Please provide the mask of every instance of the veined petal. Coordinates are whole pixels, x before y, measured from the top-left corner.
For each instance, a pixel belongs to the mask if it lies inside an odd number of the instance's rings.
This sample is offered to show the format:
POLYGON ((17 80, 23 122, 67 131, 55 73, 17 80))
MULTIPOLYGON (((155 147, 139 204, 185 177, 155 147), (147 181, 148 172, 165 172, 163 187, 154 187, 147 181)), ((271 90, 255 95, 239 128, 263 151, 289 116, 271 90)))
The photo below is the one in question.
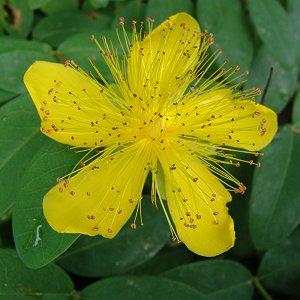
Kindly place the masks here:
POLYGON ((148 163, 150 159, 150 151, 145 146, 145 142, 141 141, 126 148, 105 157, 97 159, 87 166, 77 174, 69 179, 59 183, 45 195, 43 204, 44 214, 48 222, 53 229, 59 232, 66 233, 80 233, 92 236, 97 235, 101 235, 108 238, 114 237, 128 220, 137 205, 141 200, 142 189, 148 172, 148 163))
POLYGON ((191 77, 186 75, 193 72, 198 63, 200 43, 200 29, 196 19, 185 13, 178 13, 165 21, 147 35, 143 41, 136 40, 130 50, 128 61, 128 81, 131 89, 138 94, 142 91, 147 91, 148 96, 157 97, 155 96, 161 93, 168 96, 171 92, 173 97, 178 93, 179 87, 183 86, 188 84, 191 77))
POLYGON ((57 141, 71 145, 85 147, 93 147, 105 144, 108 130, 112 127, 111 123, 115 122, 115 126, 121 122, 121 115, 116 113, 116 109, 104 94, 105 90, 101 85, 86 74, 71 67, 56 63, 37 61, 28 69, 24 76, 24 81, 36 107, 42 121, 41 126, 42 132, 57 141), (110 120, 107 122, 108 116, 110 120))
POLYGON ((228 214, 226 203, 231 200, 231 195, 216 178, 206 168, 196 157, 190 154, 186 150, 181 150, 174 144, 170 144, 165 151, 160 151, 159 158, 163 168, 165 176, 165 186, 168 205, 170 213, 177 230, 180 240, 192 251, 203 256, 214 256, 224 252, 233 246, 235 238, 233 220, 228 214))
POLYGON ((189 111, 189 115, 182 121, 186 123, 186 134, 195 136, 204 141, 208 141, 220 145, 225 145, 252 151, 260 150, 270 143, 274 136, 277 130, 277 114, 268 108, 251 100, 236 100, 229 89, 222 89, 220 90, 214 90, 206 92, 194 99, 193 103, 190 101, 183 110, 189 111))

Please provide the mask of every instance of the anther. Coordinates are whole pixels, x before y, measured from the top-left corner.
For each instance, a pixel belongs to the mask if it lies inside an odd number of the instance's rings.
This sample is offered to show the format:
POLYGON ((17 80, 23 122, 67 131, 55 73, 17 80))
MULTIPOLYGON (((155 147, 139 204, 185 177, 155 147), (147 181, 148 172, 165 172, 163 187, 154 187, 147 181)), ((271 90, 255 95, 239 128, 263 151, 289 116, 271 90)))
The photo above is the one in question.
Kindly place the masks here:
POLYGON ((123 26, 125 23, 125 18, 124 17, 120 17, 119 20, 119 25, 123 26))
POLYGON ((171 171, 176 170, 176 165, 174 164, 173 163, 170 167, 170 169, 171 171))

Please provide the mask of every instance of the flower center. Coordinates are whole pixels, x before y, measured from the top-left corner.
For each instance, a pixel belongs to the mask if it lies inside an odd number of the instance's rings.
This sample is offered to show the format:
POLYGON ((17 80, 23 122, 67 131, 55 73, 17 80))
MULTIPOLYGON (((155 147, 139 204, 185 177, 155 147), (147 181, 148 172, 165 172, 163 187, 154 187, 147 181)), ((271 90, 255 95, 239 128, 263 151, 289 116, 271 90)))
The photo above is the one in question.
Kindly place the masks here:
POLYGON ((169 131, 168 120, 164 117, 157 115, 156 114, 153 118, 147 119, 140 121, 140 122, 138 126, 138 132, 137 137, 140 139, 147 139, 152 141, 161 142, 164 137, 166 136, 169 131))

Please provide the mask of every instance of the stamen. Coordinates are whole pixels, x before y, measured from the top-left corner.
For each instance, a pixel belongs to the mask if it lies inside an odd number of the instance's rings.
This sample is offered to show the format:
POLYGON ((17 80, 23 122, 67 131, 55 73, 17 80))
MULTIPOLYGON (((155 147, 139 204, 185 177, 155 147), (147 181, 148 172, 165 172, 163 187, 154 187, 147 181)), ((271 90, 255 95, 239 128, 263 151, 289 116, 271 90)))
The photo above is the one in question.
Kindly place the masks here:
POLYGON ((164 213, 167 220, 167 224, 168 223, 172 238, 173 242, 174 241, 180 242, 180 240, 177 234, 175 229, 174 228, 167 212, 162 199, 160 194, 158 192, 158 195, 159 201, 162 207, 164 213))

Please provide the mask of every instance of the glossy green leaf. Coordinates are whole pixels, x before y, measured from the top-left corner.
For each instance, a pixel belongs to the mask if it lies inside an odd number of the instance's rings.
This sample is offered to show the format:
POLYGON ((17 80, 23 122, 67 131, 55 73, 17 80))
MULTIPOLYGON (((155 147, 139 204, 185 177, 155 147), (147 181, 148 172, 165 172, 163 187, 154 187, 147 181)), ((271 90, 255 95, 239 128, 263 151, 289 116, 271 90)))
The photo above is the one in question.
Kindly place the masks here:
MULTIPOLYGON (((250 191, 252 184, 252 179, 254 168, 243 162, 238 168, 232 165, 224 166, 226 170, 241 182, 245 183, 247 188, 246 193, 242 195, 238 194, 232 194, 233 199, 229 204, 228 202, 229 214, 233 217, 234 223, 236 238, 234 246, 230 249, 229 254, 235 258, 239 260, 246 257, 250 256, 254 251, 254 247, 251 239, 248 222, 244 221, 248 219, 249 201, 250 191)), ((238 156, 240 160, 249 161, 254 159, 253 155, 239 153, 238 156)))
POLYGON ((41 10, 47 14, 60 13, 58 12, 67 11, 73 10, 73 11, 78 9, 79 2, 76 0, 62 0, 64 1, 58 0, 52 0, 48 1, 43 1, 45 2, 44 5, 41 6, 41 10))
POLYGON ((291 126, 286 125, 280 131, 270 146, 264 151, 264 155, 260 160, 262 167, 255 170, 252 189, 249 215, 250 229, 253 241, 257 249, 264 250, 269 249, 284 240, 294 229, 299 224, 300 206, 300 195, 298 190, 300 171, 298 162, 300 155, 300 136, 299 132, 294 132, 291 126))
MULTIPOLYGON (((236 238, 235 243, 233 247, 230 251, 230 253, 234 258, 239 259, 244 258, 250 255, 254 252, 254 248, 250 233, 249 226, 248 222, 246 221, 248 217, 249 205, 249 192, 245 195, 241 195, 233 194, 233 201, 228 205, 229 209, 229 212, 232 217, 234 221, 235 226, 236 238)), ((249 189, 252 186, 251 181, 242 181, 240 177, 236 177, 243 182, 247 182, 249 189)), ((247 174, 251 173, 247 169, 247 174)))
POLYGON ((120 277, 111 278, 96 282, 84 289, 81 294, 83 299, 96 300, 100 299, 129 300, 146 300, 155 299, 159 300, 167 297, 173 300, 196 300, 194 299, 201 300, 206 299, 202 294, 195 289, 185 284, 167 279, 148 276, 141 276, 137 277, 133 276, 124 276, 120 277))
POLYGON ((292 121, 299 129, 300 127, 300 92, 298 92, 294 100, 292 115, 292 121))
POLYGON ((40 8, 50 1, 52 0, 27 0, 27 1, 29 5, 29 6, 32 10, 40 8))
POLYGON ((296 0, 288 0, 288 9, 290 20, 291 18, 294 34, 295 40, 297 48, 297 53, 296 53, 298 60, 298 65, 300 69, 300 1, 296 0))
POLYGON ((44 52, 48 54, 51 54, 52 49, 49 45, 35 41, 22 40, 20 39, 13 38, 9 36, 3 36, 1 37, 0 38, 0 53, 10 52, 16 50, 28 50, 38 52, 44 52))
MULTIPOLYGON (((90 40, 90 35, 86 33, 82 33, 71 37, 65 41, 59 46, 58 50, 58 54, 61 59, 72 59, 82 68, 87 71, 93 71, 89 58, 101 72, 108 81, 112 81, 112 76, 105 62, 101 55, 99 50, 94 41, 90 40)), ((116 48, 120 47, 119 46, 119 42, 116 33, 112 30, 102 30, 98 33, 110 39, 116 48)))
POLYGON ((4 35, 4 30, 3 26, 5 23, 6 15, 4 9, 4 3, 5 5, 4 1, 6 0, 0 0, 0 5, 2 9, 2 11, 0 11, 0 36, 4 35))
POLYGON ((89 0, 90 4, 95 8, 97 9, 100 8, 106 7, 109 3, 110 0, 89 0))
MULTIPOLYGON (((283 68, 281 64, 276 61, 268 52, 266 48, 263 45, 258 51, 255 56, 246 87, 248 88, 257 87, 263 90, 266 86, 270 73, 271 68, 273 68, 271 79, 269 86, 264 98, 264 104, 272 109, 278 113, 284 108, 293 94, 296 88, 297 84, 297 78, 298 74, 297 69, 297 65, 295 65, 289 69, 283 68)), ((261 103, 262 95, 256 98, 261 103)))
POLYGON ((0 67, 1 71, 0 84, 0 89, 14 93, 20 94, 25 92, 25 87, 23 83, 23 76, 28 67, 36 60, 45 60, 49 61, 53 60, 53 57, 45 53, 27 50, 21 51, 23 50, 16 50, 14 51, 8 52, 0 54, 0 67))
POLYGON ((65 300, 70 299, 74 292, 74 286, 72 281, 70 278, 62 269, 55 265, 50 265, 40 270, 32 270, 27 268, 18 257, 16 251, 10 250, 0 249, 0 299, 10 300, 43 299, 48 299, 65 300))
POLYGON ((196 289, 207 297, 207 299, 213 300, 240 299, 246 300, 247 299, 252 299, 253 289, 251 282, 252 276, 250 272, 247 269, 237 262, 228 260, 214 259, 179 266, 161 275, 172 280, 184 283, 196 289))
POLYGON ((274 248, 270 249, 264 256, 259 267, 258 277, 266 287, 276 292, 291 295, 300 295, 300 287, 299 283, 300 275, 300 231, 298 228, 292 235, 292 236, 283 243, 274 248))
POLYGON ((56 47, 60 45, 61 43, 72 35, 85 32, 89 35, 93 34, 97 35, 101 33, 101 29, 108 27, 110 23, 111 19, 106 15, 101 15, 91 16, 87 14, 76 11, 66 11, 49 15, 40 21, 34 29, 33 34, 34 38, 40 41, 48 43, 51 45, 56 47))
POLYGON ((33 13, 28 4, 26 0, 11 0, 9 1, 3 1, 3 3, 0 12, 0 23, 2 20, 2 26, 10 35, 18 37, 25 37, 29 34, 33 20, 33 13))
POLYGON ((242 70, 249 69, 253 54, 253 47, 251 34, 249 30, 249 25, 243 11, 240 0, 215 1, 207 0, 197 0, 197 15, 202 31, 207 30, 215 36, 215 42, 212 49, 221 49, 223 54, 221 58, 218 60, 219 64, 223 62, 225 58, 228 59, 229 65, 239 65, 242 70))
POLYGON ((126 28, 130 31, 132 27, 131 25, 131 21, 133 20, 138 21, 144 21, 145 17, 146 4, 139 0, 131 0, 133 1, 128 1, 116 2, 115 18, 113 22, 112 23, 112 28, 114 29, 119 26, 119 18, 122 17, 125 19, 125 24, 126 28))
POLYGON ((139 265, 152 258, 166 243, 170 235, 168 227, 162 210, 158 210, 152 205, 149 197, 145 197, 143 207, 143 220, 144 226, 139 226, 134 232, 130 227, 131 219, 124 227, 118 235, 113 239, 107 239, 100 237, 81 237, 59 260, 59 264, 70 272, 85 276, 103 277, 115 274, 123 273, 139 265))
POLYGON ((192 13, 193 4, 191 0, 167 0, 162 3, 160 0, 149 0, 147 5, 146 16, 149 17, 153 18, 156 26, 158 25, 170 16, 183 11, 190 14, 192 13))
POLYGON ((173 245, 165 247, 151 259, 143 264, 128 272, 134 275, 158 275, 169 270, 181 265, 189 263, 195 260, 197 256, 190 251, 188 251, 184 245, 180 244, 173 244, 173 245))
MULTIPOLYGON (((27 50, 37 52, 35 51, 51 54, 52 49, 48 44, 41 43, 34 41, 30 41, 18 39, 8 36, 2 36, 0 39, 0 54, 17 50, 22 51, 27 50)), ((16 92, 0 90, 0 103, 5 102, 17 96, 16 92)), ((7 61, 5 63, 5 57, 3 61, 5 65, 4 70, 10 69, 9 63, 11 62, 7 61)), ((17 76, 23 76, 17 69, 15 70, 12 69, 11 72, 17 72, 11 76, 16 76, 17 74, 21 74, 17 76)), ((3 87, 7 78, 3 78, 3 87)), ((8 80, 13 80, 13 77, 8 80)), ((17 83, 22 85, 19 82, 17 83)), ((19 59, 23 57, 21 56, 19 59)))
POLYGON ((2 90, 0 90, 0 104, 1 104, 10 100, 16 97, 17 95, 14 93, 2 90))
POLYGON ((2 146, 0 149, 0 216, 9 211, 12 207, 15 201, 17 192, 24 172, 30 164, 32 156, 43 143, 44 139, 39 130, 39 120, 36 111, 29 96, 21 96, 16 99, 8 103, 0 108, 0 118, 1 122, 0 133, 0 142, 2 146))
POLYGON ((94 63, 101 58, 100 52, 96 45, 91 39, 89 33, 83 33, 77 34, 72 36, 63 42, 58 48, 57 52, 60 59, 61 60, 71 59, 75 61, 75 63, 85 70, 90 71, 93 69, 89 61, 89 59, 94 63))
POLYGON ((43 215, 42 204, 43 197, 49 189, 55 185, 57 177, 62 177, 72 170, 81 157, 67 148, 69 147, 47 139, 47 141, 37 152, 34 156, 30 165, 24 173, 20 189, 19 190, 17 200, 13 210, 13 228, 15 244, 19 255, 26 265, 32 268, 39 268, 49 263, 66 250, 78 237, 78 235, 72 234, 61 234, 54 231, 48 224, 43 215))
POLYGON ((256 29, 268 52, 284 67, 289 68, 293 66, 296 60, 296 46, 294 34, 291 21, 288 17, 284 9, 278 1, 270 0, 249 0, 247 3, 251 19, 256 29))

